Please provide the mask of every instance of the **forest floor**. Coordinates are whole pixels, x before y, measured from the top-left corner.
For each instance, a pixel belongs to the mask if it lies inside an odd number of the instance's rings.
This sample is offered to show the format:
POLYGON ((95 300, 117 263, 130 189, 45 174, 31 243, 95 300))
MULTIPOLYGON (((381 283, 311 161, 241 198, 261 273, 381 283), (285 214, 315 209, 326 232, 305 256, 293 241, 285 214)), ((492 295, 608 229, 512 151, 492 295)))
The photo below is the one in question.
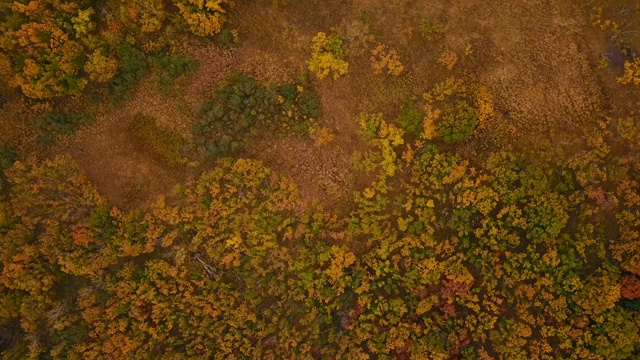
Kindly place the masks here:
POLYGON ((603 82, 614 81, 619 68, 597 69, 601 53, 607 51, 607 42, 591 26, 582 6, 570 0, 513 2, 504 0, 402 1, 358 0, 348 1, 305 1, 303 5, 285 5, 285 10, 259 2, 238 5, 231 11, 229 26, 239 30, 240 43, 227 48, 193 39, 186 41, 182 50, 197 60, 199 67, 187 76, 178 95, 163 95, 151 79, 143 80, 119 108, 105 112, 92 123, 60 141, 51 149, 53 154, 70 154, 82 164, 91 181, 117 206, 127 209, 145 208, 160 194, 167 192, 175 185, 196 177, 204 169, 196 166, 169 166, 136 145, 128 130, 137 113, 152 116, 160 123, 188 138, 199 107, 230 73, 242 72, 252 76, 264 84, 294 82, 307 74, 306 66, 312 37, 319 31, 340 33, 347 44, 350 66, 348 75, 336 81, 309 79, 321 102, 320 125, 330 130, 335 139, 320 149, 305 136, 261 139, 252 143, 244 155, 262 160, 269 166, 292 177, 298 183, 304 200, 320 199, 327 207, 348 210, 353 191, 367 185, 368 178, 354 169, 353 152, 367 147, 358 135, 357 115, 362 112, 381 112, 392 121, 409 101, 420 103, 422 94, 453 75, 486 86, 496 101, 496 117, 457 149, 469 155, 499 147, 533 151, 556 146, 560 154, 580 150, 580 136, 571 136, 579 127, 593 126, 609 101, 603 82), (405 67, 405 73, 398 77, 374 74, 369 61, 369 50, 379 43, 396 48, 405 67), (444 52, 454 52, 459 58, 451 71, 438 61, 444 52))

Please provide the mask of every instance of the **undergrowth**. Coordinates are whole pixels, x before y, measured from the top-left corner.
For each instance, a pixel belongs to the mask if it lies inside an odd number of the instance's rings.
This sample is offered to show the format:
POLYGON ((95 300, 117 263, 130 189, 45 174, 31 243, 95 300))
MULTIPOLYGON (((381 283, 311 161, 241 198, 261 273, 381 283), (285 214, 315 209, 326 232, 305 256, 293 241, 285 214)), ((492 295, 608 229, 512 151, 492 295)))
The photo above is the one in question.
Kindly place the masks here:
POLYGON ((178 165, 184 163, 183 150, 185 146, 185 141, 180 135, 168 129, 157 122, 154 118, 140 114, 137 114, 129 127, 130 134, 136 145, 158 157, 171 166, 178 165))
POLYGON ((201 106, 201 120, 196 123, 193 129, 195 143, 198 149, 207 156, 214 157, 227 155, 242 148, 248 140, 260 134, 269 133, 275 135, 283 135, 289 133, 303 133, 309 130, 313 121, 319 114, 319 103, 315 96, 301 85, 288 84, 266 87, 262 85, 254 79, 246 75, 235 74, 224 85, 215 92, 211 100, 201 106))

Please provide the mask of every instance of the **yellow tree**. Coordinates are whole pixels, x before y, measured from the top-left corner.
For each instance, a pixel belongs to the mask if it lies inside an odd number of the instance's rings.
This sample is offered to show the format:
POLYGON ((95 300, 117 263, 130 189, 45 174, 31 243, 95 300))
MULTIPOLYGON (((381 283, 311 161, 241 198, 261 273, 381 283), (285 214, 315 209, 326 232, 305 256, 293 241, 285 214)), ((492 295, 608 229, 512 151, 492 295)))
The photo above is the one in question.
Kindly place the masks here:
POLYGON ((342 40, 336 35, 327 36, 325 32, 320 32, 313 38, 312 53, 312 57, 308 63, 309 70, 315 73, 321 80, 331 74, 334 80, 347 73, 349 64, 344 59, 344 52, 342 40))
POLYGON ((626 60, 624 66, 624 74, 620 77, 617 78, 618 83, 626 85, 627 84, 640 85, 640 58, 634 56, 632 61, 626 60))
POLYGON ((221 31, 222 27, 226 20, 226 12, 223 6, 232 4, 226 0, 173 0, 175 5, 177 6, 182 16, 188 25, 191 32, 199 36, 211 36, 217 34, 221 31))

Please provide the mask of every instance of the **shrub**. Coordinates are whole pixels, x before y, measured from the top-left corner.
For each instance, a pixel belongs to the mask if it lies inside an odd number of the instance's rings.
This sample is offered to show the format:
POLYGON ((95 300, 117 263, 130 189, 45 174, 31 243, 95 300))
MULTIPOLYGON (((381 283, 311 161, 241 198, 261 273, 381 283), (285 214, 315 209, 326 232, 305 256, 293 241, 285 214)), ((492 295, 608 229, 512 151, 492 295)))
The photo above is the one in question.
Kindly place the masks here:
POLYGON ((194 127, 194 138, 201 151, 210 156, 221 156, 240 149, 253 135, 265 132, 282 133, 286 130, 301 133, 309 130, 312 119, 318 115, 319 107, 316 97, 301 86, 289 84, 267 88, 258 83, 255 79, 242 74, 238 74, 233 76, 219 89, 215 93, 211 101, 204 104, 201 110, 202 118, 194 127))
POLYGON ((230 46, 235 43, 239 43, 239 34, 237 29, 230 30, 226 29, 222 29, 220 33, 218 34, 217 39, 222 46, 230 46))
POLYGON ((61 109, 55 109, 46 112, 35 118, 35 126, 38 132, 40 133, 37 138, 38 145, 45 146, 50 145, 56 135, 61 134, 70 133, 74 131, 78 125, 89 123, 91 119, 86 113, 66 111, 61 109))
POLYGON ((444 32, 442 26, 429 20, 422 21, 420 28, 420 34, 426 39, 430 41, 434 41, 440 39, 443 35, 444 32))
POLYGON ((441 54, 440 59, 439 57, 439 62, 449 70, 452 70, 458 60, 458 56, 455 52, 448 50, 441 54))
POLYGON ((325 32, 320 32, 313 38, 312 53, 312 57, 308 64, 309 70, 313 72, 321 79, 331 74, 334 79, 337 79, 341 76, 347 74, 349 64, 344 59, 344 52, 342 40, 336 35, 327 36, 325 32))
POLYGON ((141 114, 137 114, 134 119, 129 128, 131 135, 135 141, 141 148, 166 161, 169 165, 174 166, 184 162, 183 151, 185 144, 184 139, 178 134, 157 123, 155 119, 141 114))
POLYGON ((403 109, 397 120, 398 124, 408 131, 416 135, 420 135, 422 128, 422 122, 424 118, 424 114, 420 110, 414 102, 409 102, 403 109))
POLYGON ((320 113, 320 103, 317 97, 313 93, 308 91, 299 92, 297 99, 298 108, 302 115, 311 118, 317 118, 320 113))
POLYGON ((627 84, 640 85, 640 58, 634 56, 633 61, 628 61, 630 60, 625 61, 624 68, 624 74, 620 77, 617 78, 618 83, 626 85, 627 84))
POLYGON ((442 116, 436 127, 437 135, 446 142, 453 142, 462 140, 470 136, 473 132, 477 124, 479 114, 477 110, 463 101, 460 101, 452 106, 451 105, 445 106, 442 116))
POLYGON ((630 118, 622 118, 618 119, 617 128, 617 132, 621 138, 632 141, 636 139, 640 134, 639 128, 640 128, 636 122, 633 118, 629 117, 630 118))
POLYGON ((119 62, 119 66, 117 74, 108 82, 108 88, 112 94, 116 95, 116 99, 120 99, 128 93, 131 89, 141 78, 145 76, 148 70, 148 63, 144 54, 140 51, 129 44, 124 43, 117 47, 116 51, 119 62))
POLYGON ((486 86, 480 86, 475 93, 475 105, 479 112, 478 127, 481 128, 485 126, 489 120, 495 116, 495 107, 492 95, 489 90, 486 86))
POLYGON ((430 140, 436 137, 441 139, 448 143, 459 141, 469 137, 477 127, 481 118, 485 119, 493 115, 493 104, 489 93, 484 88, 468 89, 462 80, 452 77, 435 85, 431 91, 424 94, 425 104, 425 115, 422 125, 422 138, 430 140))
POLYGON ((404 69, 403 65, 399 60, 397 52, 395 49, 389 49, 386 45, 380 44, 371 52, 372 55, 370 59, 376 74, 379 74, 386 68, 389 75, 397 76, 401 74, 404 69))
POLYGON ((194 71, 197 67, 197 63, 194 59, 178 54, 172 54, 168 55, 164 54, 160 54, 153 58, 152 62, 156 69, 155 80, 156 84, 161 91, 166 94, 176 91, 173 86, 177 79, 188 72, 194 71))
POLYGON ((204 119, 195 125, 196 140, 200 140, 199 144, 203 147, 206 154, 215 156, 228 153, 239 148, 243 143, 256 123, 268 121, 269 113, 275 113, 276 98, 271 94, 254 79, 243 75, 237 75, 231 78, 229 82, 216 92, 212 101, 204 105, 204 119))
POLYGON ((331 133, 329 129, 318 124, 314 123, 311 127, 309 131, 310 136, 314 141, 314 145, 319 148, 324 146, 333 141, 335 136, 331 133))

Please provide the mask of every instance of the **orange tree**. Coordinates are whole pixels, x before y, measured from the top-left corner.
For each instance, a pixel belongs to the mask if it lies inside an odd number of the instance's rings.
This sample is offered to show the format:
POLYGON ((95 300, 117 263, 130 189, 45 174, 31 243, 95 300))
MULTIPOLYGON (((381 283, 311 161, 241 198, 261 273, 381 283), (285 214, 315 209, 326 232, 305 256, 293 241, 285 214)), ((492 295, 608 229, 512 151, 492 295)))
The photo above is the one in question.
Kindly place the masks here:
POLYGON ((96 26, 92 20, 93 11, 88 4, 80 1, 31 1, 25 4, 17 1, 8 6, 5 3, 0 12, 4 20, 2 26, 3 33, 0 49, 11 61, 13 75, 9 83, 20 88, 27 97, 38 99, 46 99, 60 96, 80 94, 87 82, 82 71, 86 51, 94 47, 91 40, 96 26))

